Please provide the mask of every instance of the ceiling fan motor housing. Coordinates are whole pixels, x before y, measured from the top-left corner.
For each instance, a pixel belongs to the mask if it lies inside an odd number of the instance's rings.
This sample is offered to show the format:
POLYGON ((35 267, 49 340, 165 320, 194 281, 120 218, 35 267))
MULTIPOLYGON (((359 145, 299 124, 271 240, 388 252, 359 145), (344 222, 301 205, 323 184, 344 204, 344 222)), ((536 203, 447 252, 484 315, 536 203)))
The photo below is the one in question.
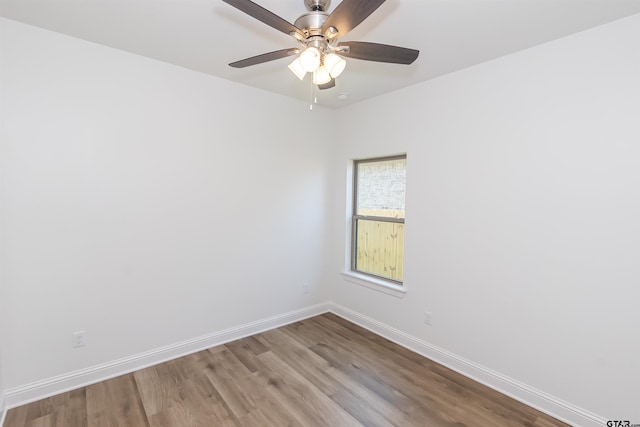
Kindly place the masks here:
POLYGON ((304 1, 306 9, 313 12, 317 11, 324 12, 326 12, 329 8, 330 4, 330 0, 306 0, 304 1))
POLYGON ((307 37, 322 34, 322 28, 329 15, 328 13, 324 12, 310 12, 301 16, 295 21, 294 25, 302 30, 307 34, 307 37))

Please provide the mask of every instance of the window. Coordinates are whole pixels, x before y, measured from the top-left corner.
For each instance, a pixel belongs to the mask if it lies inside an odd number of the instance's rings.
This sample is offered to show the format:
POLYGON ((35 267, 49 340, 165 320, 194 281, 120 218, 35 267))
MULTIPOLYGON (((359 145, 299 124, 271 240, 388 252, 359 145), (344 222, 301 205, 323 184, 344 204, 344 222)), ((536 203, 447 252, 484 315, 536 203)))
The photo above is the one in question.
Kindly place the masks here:
POLYGON ((406 155, 398 156, 354 161, 354 181, 352 228, 352 254, 351 269, 356 272, 374 276, 401 284, 403 279, 406 168, 406 155))

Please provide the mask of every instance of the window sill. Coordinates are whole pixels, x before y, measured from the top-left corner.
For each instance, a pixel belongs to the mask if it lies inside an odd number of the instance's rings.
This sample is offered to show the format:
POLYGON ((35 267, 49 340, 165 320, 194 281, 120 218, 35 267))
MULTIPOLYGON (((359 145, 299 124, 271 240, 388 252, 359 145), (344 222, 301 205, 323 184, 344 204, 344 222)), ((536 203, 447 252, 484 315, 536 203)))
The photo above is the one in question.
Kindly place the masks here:
POLYGON ((345 271, 341 273, 344 279, 349 282, 375 290, 399 298, 403 298, 407 291, 406 287, 381 279, 351 271, 345 271))

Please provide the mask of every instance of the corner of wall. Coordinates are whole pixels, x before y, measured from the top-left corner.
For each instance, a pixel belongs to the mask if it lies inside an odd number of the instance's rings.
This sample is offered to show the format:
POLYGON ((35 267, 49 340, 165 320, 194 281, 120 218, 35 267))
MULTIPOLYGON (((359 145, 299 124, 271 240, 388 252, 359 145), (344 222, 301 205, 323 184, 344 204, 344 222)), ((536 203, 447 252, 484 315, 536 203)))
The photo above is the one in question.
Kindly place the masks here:
MULTIPOLYGON (((6 414, 6 406, 4 393, 4 389, 2 381, 2 366, 0 363, 0 427, 4 426, 3 425, 6 414)), ((0 95, 2 92, 2 67, 1 67, 3 55, 3 47, 4 46, 0 45, 0 95)), ((4 311, 1 306, 4 299, 1 294, 2 292, 2 284, 0 280, 0 314, 4 311)), ((0 136, 2 131, 2 107, 0 104, 0 136)), ((0 33, 4 32, 3 31, 4 25, 4 19, 0 17, 0 33)), ((0 343, 3 337, 2 331, 3 332, 1 325, 0 328, 0 343)), ((0 325, 4 324, 1 318, 0 320, 0 325)), ((1 349, 0 352, 0 361, 2 357, 1 349)), ((5 38, 0 36, 0 40, 3 40, 5 38)), ((0 99, 2 99, 1 95, 0 99)))
POLYGON ((364 328, 401 346, 438 363, 486 386, 559 420, 573 425, 587 427, 598 427, 606 424, 606 420, 601 417, 549 394, 474 362, 432 344, 358 312, 332 302, 329 306, 330 312, 364 328))

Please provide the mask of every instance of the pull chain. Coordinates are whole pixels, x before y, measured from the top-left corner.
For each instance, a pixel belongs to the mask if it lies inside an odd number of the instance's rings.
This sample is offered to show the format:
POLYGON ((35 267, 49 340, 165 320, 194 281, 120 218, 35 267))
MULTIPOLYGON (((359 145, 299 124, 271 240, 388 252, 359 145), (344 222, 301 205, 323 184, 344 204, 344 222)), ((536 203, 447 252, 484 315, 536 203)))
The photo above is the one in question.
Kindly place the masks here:
POLYGON ((314 97, 314 91, 313 78, 310 78, 310 101, 309 110, 312 111, 313 109, 314 99, 317 104, 317 98, 314 97))

